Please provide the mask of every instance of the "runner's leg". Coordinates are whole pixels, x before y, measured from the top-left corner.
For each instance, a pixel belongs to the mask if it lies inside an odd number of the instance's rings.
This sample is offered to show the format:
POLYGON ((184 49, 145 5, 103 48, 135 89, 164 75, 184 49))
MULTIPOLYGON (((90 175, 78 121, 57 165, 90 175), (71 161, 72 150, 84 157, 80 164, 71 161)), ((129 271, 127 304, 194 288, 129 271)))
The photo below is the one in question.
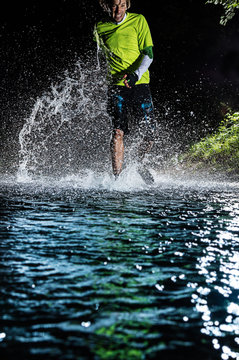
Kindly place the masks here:
POLYGON ((111 117, 112 121, 113 130, 111 142, 111 151, 113 174, 117 177, 121 173, 123 165, 124 157, 124 135, 128 132, 127 109, 127 97, 129 93, 129 90, 121 86, 115 86, 109 89, 108 98, 108 111, 111 117))
POLYGON ((113 132, 111 144, 111 149, 112 163, 113 173, 116 177, 121 173, 123 164, 124 156, 124 143, 123 141, 124 133, 123 131, 119 129, 115 129, 113 132))

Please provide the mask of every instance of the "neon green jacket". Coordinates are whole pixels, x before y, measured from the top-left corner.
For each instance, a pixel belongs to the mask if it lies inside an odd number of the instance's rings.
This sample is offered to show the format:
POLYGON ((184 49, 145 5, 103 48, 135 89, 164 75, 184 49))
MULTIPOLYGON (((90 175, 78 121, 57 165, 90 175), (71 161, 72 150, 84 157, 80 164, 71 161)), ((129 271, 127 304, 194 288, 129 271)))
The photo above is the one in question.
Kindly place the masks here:
MULTIPOLYGON (((109 67, 109 76, 111 84, 120 85, 124 85, 122 78, 127 73, 131 73, 138 69, 142 60, 143 52, 153 46, 152 38, 148 24, 144 16, 139 14, 131 13, 127 13, 125 20, 118 24, 109 19, 98 22, 95 27, 94 34, 94 38, 97 42, 99 47, 104 51, 109 67)), ((147 70, 136 84, 148 84, 150 79, 149 76, 149 71, 147 70)))

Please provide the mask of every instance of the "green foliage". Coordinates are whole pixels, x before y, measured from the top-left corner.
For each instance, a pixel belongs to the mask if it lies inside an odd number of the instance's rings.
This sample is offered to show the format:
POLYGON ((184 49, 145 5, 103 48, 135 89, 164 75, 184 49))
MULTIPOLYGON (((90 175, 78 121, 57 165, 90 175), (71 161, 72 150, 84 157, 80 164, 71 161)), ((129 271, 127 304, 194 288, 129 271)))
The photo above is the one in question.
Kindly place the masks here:
POLYGON ((205 3, 207 4, 210 3, 208 4, 222 5, 224 9, 224 13, 221 17, 220 22, 220 24, 225 25, 231 19, 232 19, 235 14, 235 11, 238 7, 239 9, 239 0, 209 0, 205 3))
POLYGON ((197 164, 197 167, 202 166, 208 165, 212 166, 217 169, 239 173, 239 112, 234 112, 236 113, 226 115, 224 119, 215 133, 206 137, 199 142, 193 145, 190 149, 187 154, 182 157, 182 160, 192 164, 192 163, 197 164))

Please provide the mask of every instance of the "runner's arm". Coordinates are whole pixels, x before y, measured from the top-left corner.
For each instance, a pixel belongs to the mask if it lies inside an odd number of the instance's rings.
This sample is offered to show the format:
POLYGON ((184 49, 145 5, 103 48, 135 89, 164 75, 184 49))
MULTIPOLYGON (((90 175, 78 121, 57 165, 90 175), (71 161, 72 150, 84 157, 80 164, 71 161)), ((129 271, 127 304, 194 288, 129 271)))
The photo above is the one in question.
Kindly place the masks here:
POLYGON ((125 85, 128 87, 131 87, 128 85, 134 86, 136 82, 140 80, 142 76, 148 69, 153 61, 153 51, 152 46, 145 48, 142 52, 143 55, 142 60, 139 67, 133 72, 135 73, 129 74, 124 76, 125 81, 125 85))
POLYGON ((138 80, 140 80, 143 74, 146 72, 153 61, 153 50, 152 46, 149 46, 142 51, 143 55, 142 61, 139 67, 135 72, 138 77, 138 80))

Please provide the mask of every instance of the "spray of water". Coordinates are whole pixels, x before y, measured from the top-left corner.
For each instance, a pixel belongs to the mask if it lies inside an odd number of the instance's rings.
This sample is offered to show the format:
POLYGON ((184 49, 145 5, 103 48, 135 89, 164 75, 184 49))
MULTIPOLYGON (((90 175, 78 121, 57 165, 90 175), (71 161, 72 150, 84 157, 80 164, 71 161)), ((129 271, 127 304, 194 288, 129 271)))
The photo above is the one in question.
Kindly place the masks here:
MULTIPOLYGON (((79 59, 71 71, 67 70, 57 84, 52 85, 48 92, 37 98, 30 115, 25 121, 24 125, 19 135, 20 153, 20 159, 17 178, 21 182, 34 180, 45 177, 64 178, 71 176, 79 179, 79 175, 91 182, 88 173, 97 175, 97 184, 100 178, 102 185, 108 182, 108 177, 112 172, 110 155, 111 121, 107 113, 107 86, 105 80, 106 69, 99 66, 99 62, 92 65, 88 62, 83 64, 79 59), (103 172, 105 177, 100 176, 103 172)), ((142 181, 134 166, 137 141, 127 138, 126 164, 130 164, 127 174, 123 178, 127 184, 130 177, 132 183, 140 185, 142 181)))
MULTIPOLYGON (((52 84, 48 91, 37 98, 30 114, 26 119, 19 135, 20 159, 17 175, 18 182, 40 181, 50 179, 49 183, 56 180, 65 181, 69 184, 77 184, 84 188, 103 188, 123 190, 139 188, 144 188, 145 184, 137 170, 137 165, 135 156, 140 140, 134 136, 125 138, 125 161, 126 167, 120 177, 119 181, 115 182, 112 173, 110 154, 111 120, 107 113, 107 97, 106 70, 94 56, 90 56, 86 62, 78 60, 71 69, 66 71, 56 84, 52 84)), ((155 181, 155 185, 164 181, 169 182, 168 176, 162 178, 163 161, 165 157, 166 165, 164 171, 169 166, 170 176, 179 179, 176 151, 177 146, 176 141, 170 148, 169 129, 163 129, 156 109, 156 116, 159 120, 160 128, 157 134, 157 138, 152 152, 145 157, 145 161, 155 181), (172 161, 172 154, 174 160, 173 165, 170 165, 172 161)), ((185 179, 185 172, 182 177, 185 179)))
POLYGON ((106 111, 106 95, 107 89, 99 67, 87 66, 78 60, 72 71, 65 72, 63 78, 56 84, 52 85, 50 90, 37 99, 30 115, 25 121, 24 125, 19 135, 20 153, 20 160, 18 172, 18 179, 32 178, 38 176, 54 176, 59 175, 63 176, 67 174, 77 172, 84 167, 97 169, 95 168, 100 166, 104 169, 107 162, 110 134, 110 121, 106 111))

